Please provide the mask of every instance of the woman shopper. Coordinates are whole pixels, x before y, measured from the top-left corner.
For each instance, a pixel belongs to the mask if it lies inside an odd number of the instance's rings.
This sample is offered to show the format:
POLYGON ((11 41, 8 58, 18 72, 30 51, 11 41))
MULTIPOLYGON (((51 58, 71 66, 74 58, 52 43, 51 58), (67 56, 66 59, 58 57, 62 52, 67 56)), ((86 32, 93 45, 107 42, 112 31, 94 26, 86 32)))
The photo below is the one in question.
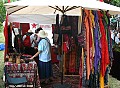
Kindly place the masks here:
POLYGON ((33 59, 39 55, 39 56, 38 71, 40 79, 41 83, 42 82, 48 83, 51 78, 52 78, 53 74, 52 68, 51 57, 51 49, 50 51, 51 46, 49 41, 47 37, 48 35, 44 30, 40 30, 38 34, 37 33, 38 37, 40 37, 41 40, 40 41, 38 44, 38 52, 29 59, 33 59))

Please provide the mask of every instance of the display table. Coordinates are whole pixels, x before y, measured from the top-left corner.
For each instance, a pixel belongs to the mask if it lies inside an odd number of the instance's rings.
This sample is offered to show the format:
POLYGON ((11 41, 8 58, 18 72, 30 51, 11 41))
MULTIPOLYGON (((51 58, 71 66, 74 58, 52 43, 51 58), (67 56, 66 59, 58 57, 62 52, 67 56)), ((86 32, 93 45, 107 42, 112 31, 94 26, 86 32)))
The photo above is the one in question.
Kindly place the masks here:
POLYGON ((17 64, 15 63, 5 62, 5 66, 7 71, 7 75, 8 73, 10 77, 17 77, 17 78, 25 76, 27 79, 27 85, 32 85, 36 87, 34 88, 39 87, 40 87, 40 84, 39 75, 37 75, 37 64, 35 62, 23 63, 17 64))

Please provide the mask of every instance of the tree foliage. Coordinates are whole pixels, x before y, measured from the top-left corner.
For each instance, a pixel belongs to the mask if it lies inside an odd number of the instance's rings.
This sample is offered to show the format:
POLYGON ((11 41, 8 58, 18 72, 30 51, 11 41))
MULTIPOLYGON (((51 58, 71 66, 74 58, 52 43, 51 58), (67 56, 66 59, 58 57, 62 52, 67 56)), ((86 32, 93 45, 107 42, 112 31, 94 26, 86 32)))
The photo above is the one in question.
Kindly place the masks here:
POLYGON ((120 0, 104 0, 104 2, 105 2, 112 5, 119 7, 120 7, 120 0))
POLYGON ((3 22, 5 18, 6 15, 6 11, 2 0, 0 0, 0 22, 3 22))
POLYGON ((110 4, 120 7, 120 0, 111 0, 110 3, 110 4))
POLYGON ((3 23, 5 19, 6 15, 6 10, 4 6, 4 4, 2 0, 0 0, 0 31, 2 31, 3 27, 3 23))

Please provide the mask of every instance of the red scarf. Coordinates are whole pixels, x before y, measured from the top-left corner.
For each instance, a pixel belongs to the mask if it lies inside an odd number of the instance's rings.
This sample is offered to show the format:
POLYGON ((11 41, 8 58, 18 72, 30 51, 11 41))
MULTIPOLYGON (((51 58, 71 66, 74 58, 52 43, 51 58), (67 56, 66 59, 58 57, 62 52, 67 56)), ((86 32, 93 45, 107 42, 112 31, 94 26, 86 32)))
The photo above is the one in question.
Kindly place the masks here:
POLYGON ((101 35, 101 40, 100 38, 101 46, 101 66, 100 64, 101 68, 102 76, 106 75, 105 74, 106 68, 109 63, 109 58, 108 45, 106 37, 105 29, 103 24, 102 21, 102 16, 103 16, 101 12, 99 11, 98 10, 99 22, 100 29, 101 35))

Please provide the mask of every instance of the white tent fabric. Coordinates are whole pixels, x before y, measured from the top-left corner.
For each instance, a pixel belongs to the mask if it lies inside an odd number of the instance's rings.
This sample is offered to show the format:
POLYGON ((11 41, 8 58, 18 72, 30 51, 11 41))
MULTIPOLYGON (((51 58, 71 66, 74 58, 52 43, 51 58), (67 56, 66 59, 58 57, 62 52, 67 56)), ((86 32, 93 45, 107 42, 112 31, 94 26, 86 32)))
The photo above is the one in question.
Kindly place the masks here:
MULTIPOLYGON (((55 9, 54 9, 50 7, 44 6, 29 6, 25 8, 13 13, 14 14, 36 14, 49 15, 55 15, 56 14, 63 15, 61 12, 56 10, 55 12, 55 9)), ((76 16, 80 16, 81 14, 81 8, 80 7, 78 8, 74 9, 66 12, 67 15, 76 16)), ((60 7, 60 6, 59 5, 59 7, 60 7)), ((62 8, 62 7, 61 6, 61 8, 62 8)))
MULTIPOLYGON (((49 7, 49 6, 53 6, 53 7, 57 6, 61 8, 61 10, 63 5, 66 9, 67 6, 73 7, 71 6, 77 6, 92 10, 99 10, 99 9, 104 10, 106 10, 104 11, 109 10, 109 13, 113 15, 116 14, 120 14, 120 8, 112 5, 107 4, 103 2, 92 0, 21 0, 19 1, 18 1, 10 3, 5 4, 6 9, 9 15, 9 21, 13 21, 12 22, 15 20, 16 21, 24 22, 28 20, 29 21, 41 22, 44 23, 44 22, 49 23, 53 23, 53 19, 55 22, 55 14, 60 13, 58 14, 63 14, 59 11, 55 11, 55 9, 49 7), (40 19, 43 21, 35 21, 39 19, 34 20, 36 19, 38 15, 39 13, 39 17, 38 18, 40 19), (17 17, 19 18, 21 19, 17 19, 17 17)), ((79 16, 81 15, 80 8, 72 10, 66 12, 65 14, 70 15, 79 16)))
POLYGON ((14 22, 27 23, 36 23, 49 24, 55 23, 55 16, 53 15, 43 15, 37 14, 31 15, 25 14, 27 15, 23 14, 25 15, 18 15, 14 14, 16 15, 12 14, 10 16, 9 14, 8 21, 10 22, 14 22))
MULTIPOLYGON (((49 24, 53 23, 54 24, 56 20, 56 14, 59 14, 61 18, 62 13, 61 13, 58 11, 54 12, 56 11, 54 9, 49 7, 43 6, 39 7, 41 6, 30 6, 28 7, 27 7, 11 14, 10 14, 8 19, 10 23, 11 22, 16 22, 25 23, 27 22, 32 23, 36 23, 49 24)), ((81 14, 81 8, 78 8, 74 9, 69 11, 68 10, 66 14, 70 16, 80 16, 81 14)), ((8 14, 12 12, 11 10, 8 10, 8 14)), ((20 7, 21 9, 21 6, 20 7)))
POLYGON ((4 4, 9 6, 10 5, 14 6, 12 5, 16 6, 14 5, 23 6, 80 6, 85 8, 98 10, 99 9, 105 10, 109 10, 111 14, 120 14, 120 8, 112 5, 107 4, 103 2, 92 0, 20 0, 22 1, 18 1, 11 3, 4 4))

